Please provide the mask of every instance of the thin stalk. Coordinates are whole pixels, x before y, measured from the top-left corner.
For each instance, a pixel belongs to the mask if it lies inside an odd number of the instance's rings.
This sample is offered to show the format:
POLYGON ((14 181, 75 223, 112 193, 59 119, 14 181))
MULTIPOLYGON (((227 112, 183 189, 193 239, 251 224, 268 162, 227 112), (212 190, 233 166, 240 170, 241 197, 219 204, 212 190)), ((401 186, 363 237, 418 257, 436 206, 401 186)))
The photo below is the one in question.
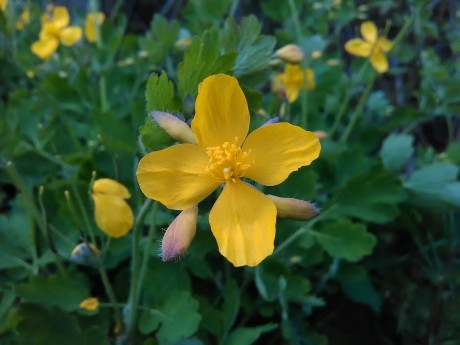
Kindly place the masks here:
MULTIPOLYGON (((97 244, 96 240, 87 212, 77 188, 75 184, 72 184, 72 188, 76 198, 78 207, 83 217, 84 225, 86 229, 85 233, 88 233, 90 237, 92 242, 96 245, 97 244)), ((74 214, 77 215, 75 208, 74 209, 73 204, 70 198, 70 194, 67 190, 66 197, 67 198, 68 198, 69 207, 73 207, 74 210, 74 214)), ((77 216, 76 219, 78 219, 77 223, 81 224, 79 220, 80 218, 77 216)))
POLYGON ((153 238, 155 233, 156 228, 155 226, 157 213, 159 207, 159 203, 155 201, 153 205, 152 215, 152 219, 149 230, 147 238, 147 242, 145 247, 143 259, 140 272, 138 288, 138 294, 140 298, 144 281, 145 279, 145 275, 147 271, 149 260, 151 256, 151 251, 153 242, 153 238))
POLYGON ((369 80, 365 90, 363 93, 352 117, 346 128, 346 129, 341 138, 340 141, 342 144, 346 142, 357 121, 361 114, 365 104, 366 104, 368 97, 376 79, 377 75, 378 74, 374 73, 370 80, 369 80))
MULTIPOLYGON (((353 79, 352 78, 350 87, 347 87, 345 98, 342 103, 336 116, 333 124, 329 134, 331 138, 334 135, 338 128, 349 103, 352 95, 353 85, 354 87, 353 79)), ((359 71, 358 72, 358 76, 354 81, 358 81, 359 82, 362 78, 369 65, 370 64, 366 61, 361 67, 359 71)))
POLYGON ((47 243, 54 256, 56 264, 60 273, 63 277, 67 277, 67 272, 62 260, 62 259, 57 250, 52 239, 48 222, 47 212, 45 206, 43 199, 44 187, 40 185, 39 192, 39 199, 38 197, 40 207, 42 220, 44 228, 45 235, 47 243))
MULTIPOLYGON (((280 252, 302 235, 307 232, 312 232, 311 228, 319 221, 326 217, 332 211, 336 208, 336 205, 333 205, 315 218, 310 221, 306 226, 302 227, 290 236, 279 245, 277 247, 273 254, 274 255, 278 254, 280 252)), ((316 232, 314 232, 315 234, 316 236, 316 232)), ((319 232, 318 235, 320 235, 319 232)))
POLYGON ((152 202, 152 199, 146 199, 143 204, 136 218, 136 219, 133 231, 132 246, 131 271, 131 283, 129 299, 129 313, 128 318, 127 333, 128 337, 132 337, 135 332, 135 327, 137 316, 137 307, 139 299, 139 267, 140 245, 140 239, 143 221, 152 202))

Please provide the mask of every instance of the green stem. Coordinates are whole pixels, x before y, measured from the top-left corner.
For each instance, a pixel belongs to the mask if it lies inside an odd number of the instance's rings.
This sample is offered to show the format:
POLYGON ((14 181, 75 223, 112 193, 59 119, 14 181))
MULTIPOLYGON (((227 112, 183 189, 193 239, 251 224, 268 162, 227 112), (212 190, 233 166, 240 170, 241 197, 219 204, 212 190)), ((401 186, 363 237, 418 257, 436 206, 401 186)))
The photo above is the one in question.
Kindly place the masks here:
POLYGON ((302 227, 290 236, 279 245, 278 245, 276 249, 273 253, 273 255, 275 255, 282 251, 284 249, 290 244, 305 233, 307 232, 311 232, 311 228, 312 228, 314 224, 326 217, 332 211, 337 207, 337 205, 333 205, 319 215, 315 218, 312 219, 306 226, 302 227))
POLYGON ((375 72, 373 75, 368 82, 368 83, 364 92, 363 93, 352 117, 346 128, 346 129, 341 138, 340 141, 342 144, 346 142, 357 121, 360 116, 365 105, 377 75, 375 72))
POLYGON ((147 271, 149 260, 151 256, 151 252, 152 248, 153 240, 156 228, 156 218, 159 206, 159 202, 154 202, 153 206, 152 215, 152 219, 149 230, 147 238, 147 242, 145 247, 143 259, 140 272, 138 288, 138 294, 139 298, 140 298, 144 281, 145 279, 145 275, 147 271))
POLYGON ((301 45, 302 31, 299 19, 299 16, 297 8, 295 2, 295 0, 288 0, 289 8, 290 6, 291 15, 295 30, 298 44, 301 45))
POLYGON ((121 321, 121 316, 118 302, 109 279, 108 276, 107 272, 103 263, 99 257, 96 258, 97 266, 98 270, 102 280, 105 291, 112 305, 115 312, 115 316, 117 321, 121 321))
POLYGON ((93 230, 91 223, 90 223, 88 214, 76 185, 75 183, 72 183, 72 188, 76 198, 78 207, 83 217, 85 228, 86 226, 86 230, 85 232, 89 233, 91 240, 95 246, 96 245, 97 245, 96 239, 93 230))
MULTIPOLYGON (((334 122, 330 131, 329 134, 330 137, 333 137, 339 126, 343 116, 344 115, 352 95, 352 91, 354 87, 353 78, 350 83, 351 84, 350 86, 346 88, 346 93, 345 98, 342 103, 336 116, 334 122)), ((358 73, 358 77, 354 80, 359 82, 360 81, 361 81, 363 76, 369 65, 370 64, 366 61, 361 67, 358 73)))
POLYGON ((131 271, 131 283, 129 301, 129 312, 127 328, 127 333, 128 337, 133 337, 135 332, 135 327, 137 316, 137 307, 139 299, 139 269, 140 243, 140 237, 143 224, 143 221, 152 202, 152 199, 146 199, 143 204, 136 218, 136 219, 133 231, 132 246, 131 271))

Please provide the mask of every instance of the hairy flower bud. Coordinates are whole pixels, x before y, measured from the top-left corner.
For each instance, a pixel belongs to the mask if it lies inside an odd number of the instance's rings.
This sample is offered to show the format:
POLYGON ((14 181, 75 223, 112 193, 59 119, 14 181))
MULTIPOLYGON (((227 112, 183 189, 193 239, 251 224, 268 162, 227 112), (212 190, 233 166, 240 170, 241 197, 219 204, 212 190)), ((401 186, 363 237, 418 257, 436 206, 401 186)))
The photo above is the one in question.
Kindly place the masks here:
POLYGON ((285 218, 297 220, 307 220, 316 216, 320 213, 320 210, 312 204, 306 201, 293 198, 284 198, 271 195, 267 196, 274 202, 277 209, 277 216, 280 218, 285 218))
POLYGON ((165 112, 153 111, 151 115, 159 126, 174 139, 180 142, 185 143, 189 143, 196 144, 195 138, 193 133, 190 127, 186 123, 175 116, 165 112))
POLYGON ((324 131, 318 130, 313 132, 320 140, 324 139, 328 137, 328 133, 324 131))
POLYGON ((276 51, 275 54, 276 56, 286 62, 296 64, 301 62, 304 58, 304 54, 301 48, 298 46, 294 44, 287 44, 281 48, 276 51))
POLYGON ((70 260, 78 264, 88 265, 92 265, 96 263, 95 258, 100 255, 100 251, 94 244, 90 243, 86 243, 82 242, 75 247, 72 251, 70 255, 70 260))
POLYGON ((164 235, 162 242, 162 261, 170 261, 185 253, 194 237, 196 232, 196 228, 198 212, 198 207, 196 206, 186 209, 179 214, 169 226, 164 235))

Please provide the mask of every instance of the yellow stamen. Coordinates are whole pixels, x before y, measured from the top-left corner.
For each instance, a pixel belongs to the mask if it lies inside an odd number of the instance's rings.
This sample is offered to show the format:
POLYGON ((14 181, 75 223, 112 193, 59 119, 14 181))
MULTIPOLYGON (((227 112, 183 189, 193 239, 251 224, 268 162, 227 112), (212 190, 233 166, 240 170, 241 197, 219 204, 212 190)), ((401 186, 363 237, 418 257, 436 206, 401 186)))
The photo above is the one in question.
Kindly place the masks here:
POLYGON ((250 150, 246 152, 241 150, 241 148, 237 145, 238 139, 235 137, 234 143, 225 142, 220 146, 212 147, 208 147, 206 151, 209 157, 209 161, 207 169, 215 179, 221 182, 231 181, 235 182, 237 178, 243 177, 245 172, 254 162, 249 160, 250 150))

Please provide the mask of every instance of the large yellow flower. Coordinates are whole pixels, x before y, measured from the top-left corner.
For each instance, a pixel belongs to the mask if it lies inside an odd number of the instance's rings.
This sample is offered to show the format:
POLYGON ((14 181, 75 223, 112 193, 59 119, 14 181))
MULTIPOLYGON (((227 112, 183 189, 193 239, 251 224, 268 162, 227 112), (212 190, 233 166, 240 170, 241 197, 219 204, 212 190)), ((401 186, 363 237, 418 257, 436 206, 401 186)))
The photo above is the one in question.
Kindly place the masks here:
POLYGON ((70 18, 67 8, 62 6, 56 6, 42 16, 42 28, 39 36, 39 40, 32 44, 31 49, 33 53, 42 59, 48 59, 58 48, 60 43, 66 46, 72 46, 79 40, 82 34, 81 28, 77 26, 69 26, 70 18))
POLYGON ((359 38, 348 40, 345 45, 345 50, 349 53, 356 56, 369 58, 372 65, 378 73, 383 73, 387 71, 389 67, 387 58, 385 54, 391 50, 393 45, 391 41, 382 36, 378 37, 378 31, 376 25, 370 21, 366 21, 361 24, 360 30, 364 40, 359 38))
POLYGON ((176 145, 163 150, 150 153, 140 160, 137 172, 138 182, 143 193, 148 197, 159 201, 170 209, 184 210, 197 204, 213 192, 220 184, 225 183, 223 190, 212 209, 209 216, 210 226, 218 244, 220 253, 236 266, 255 266, 273 252, 277 211, 273 201, 241 178, 248 178, 264 185, 272 186, 281 183, 294 171, 309 164, 319 156, 320 146, 318 139, 314 134, 288 123, 277 123, 260 127, 248 135, 250 116, 246 99, 235 77, 220 74, 206 78, 200 85, 196 105, 196 113, 191 126, 196 144, 188 143, 176 145))
POLYGON ((289 103, 293 103, 298 97, 299 91, 305 89, 315 89, 314 73, 312 69, 303 69, 297 64, 287 64, 283 73, 277 74, 275 77, 273 88, 281 87, 285 93, 289 103))
POLYGON ((95 13, 91 13, 86 16, 85 23, 85 35, 87 40, 92 43, 97 41, 97 37, 97 30, 96 30, 98 26, 101 26, 105 19, 105 16, 103 12, 99 12, 95 13))
POLYGON ((92 196, 94 202, 96 223, 101 230, 111 237, 117 238, 126 235, 132 227, 134 222, 134 217, 131 209, 125 200, 130 198, 131 196, 127 188, 113 179, 103 178, 95 181, 93 185, 92 196))

